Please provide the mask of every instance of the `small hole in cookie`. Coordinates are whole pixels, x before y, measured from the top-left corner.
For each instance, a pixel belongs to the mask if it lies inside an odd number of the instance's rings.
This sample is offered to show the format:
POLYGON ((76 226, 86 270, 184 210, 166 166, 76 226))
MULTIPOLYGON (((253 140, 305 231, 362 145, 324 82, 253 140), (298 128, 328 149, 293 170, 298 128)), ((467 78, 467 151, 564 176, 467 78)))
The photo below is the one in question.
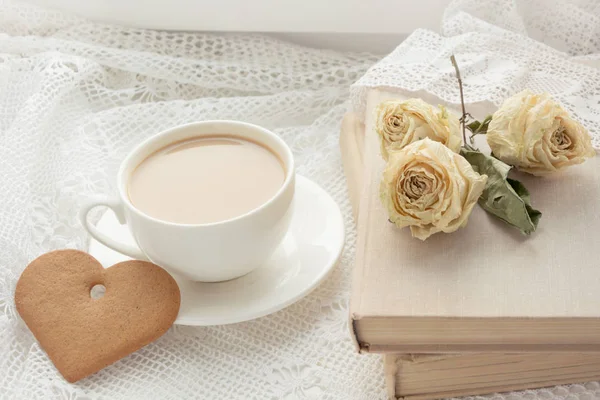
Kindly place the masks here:
POLYGON ((100 284, 96 284, 91 288, 90 293, 90 297, 95 300, 98 299, 102 298, 105 294, 106 288, 104 285, 100 284))

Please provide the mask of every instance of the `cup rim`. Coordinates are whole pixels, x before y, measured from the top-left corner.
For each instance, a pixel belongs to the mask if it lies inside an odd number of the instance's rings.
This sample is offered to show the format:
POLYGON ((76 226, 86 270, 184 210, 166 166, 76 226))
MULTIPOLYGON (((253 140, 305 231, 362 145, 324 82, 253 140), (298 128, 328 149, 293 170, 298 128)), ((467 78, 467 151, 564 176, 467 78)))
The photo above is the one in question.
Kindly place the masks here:
MULTIPOLYGON (((226 225, 249 217, 262 211, 273 203, 286 192, 291 184, 293 184, 295 173, 295 162, 292 151, 282 138, 270 130, 255 124, 245 122, 236 120, 202 120, 178 125, 164 130, 146 139, 134 147, 126 156, 120 165, 118 175, 118 192, 122 202, 133 212, 139 216, 154 222, 176 227, 206 227, 226 225), (141 152, 159 138, 173 134, 178 131, 195 126, 209 125, 210 124, 224 124, 232 126, 233 129, 242 127, 257 131, 269 136, 279 144, 285 154, 280 154, 279 150, 275 154, 282 158, 286 172, 285 179, 282 185, 276 193, 268 200, 259 206, 245 213, 235 217, 220 221, 201 224, 179 223, 163 220, 149 215, 143 212, 133 205, 126 191, 127 183, 129 179, 125 179, 125 171, 131 162, 131 160, 137 153, 141 152)), ((264 141, 257 137, 255 140, 258 144, 266 146, 264 141)), ((233 131, 232 136, 237 135, 233 131)))

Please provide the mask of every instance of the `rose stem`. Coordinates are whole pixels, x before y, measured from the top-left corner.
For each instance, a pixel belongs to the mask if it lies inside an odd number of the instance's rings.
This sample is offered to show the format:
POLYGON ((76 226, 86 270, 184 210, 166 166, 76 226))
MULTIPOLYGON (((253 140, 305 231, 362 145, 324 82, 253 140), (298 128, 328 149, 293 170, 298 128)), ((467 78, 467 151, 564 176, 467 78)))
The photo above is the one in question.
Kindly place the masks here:
POLYGON ((455 69, 458 82, 459 86, 460 95, 462 110, 462 117, 460 121, 462 126, 462 132, 464 145, 467 146, 466 135, 466 120, 467 116, 464 101, 462 81, 459 69, 454 55, 451 55, 450 59, 455 69))

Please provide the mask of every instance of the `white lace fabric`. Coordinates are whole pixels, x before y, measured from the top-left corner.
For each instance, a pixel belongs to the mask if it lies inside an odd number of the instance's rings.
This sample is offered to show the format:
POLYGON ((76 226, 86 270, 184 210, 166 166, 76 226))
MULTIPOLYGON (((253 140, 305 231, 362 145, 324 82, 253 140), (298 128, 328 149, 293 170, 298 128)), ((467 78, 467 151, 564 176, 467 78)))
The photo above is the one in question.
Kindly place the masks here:
MULTIPOLYGON (((349 338, 347 322, 350 279, 356 234, 343 176, 338 145, 339 124, 351 96, 354 109, 360 110, 362 95, 367 88, 381 85, 426 92, 450 103, 458 103, 455 82, 446 60, 451 52, 457 55, 465 76, 468 102, 499 103, 503 97, 525 86, 550 90, 594 133, 594 144, 598 146, 600 83, 598 79, 598 3, 563 5, 578 11, 567 21, 540 1, 524 14, 524 1, 493 1, 480 8, 477 1, 455 1, 447 11, 442 32, 449 37, 418 30, 385 60, 375 66, 349 92, 349 88, 379 59, 375 56, 310 49, 256 35, 221 35, 148 31, 100 24, 10 0, 0 0, 0 265, 0 399, 385 399, 382 361, 378 355, 357 355, 349 338), (16 313, 13 299, 16 280, 29 261, 47 251, 64 248, 85 249, 88 239, 76 216, 86 196, 113 193, 117 168, 127 152, 140 141, 170 126, 198 120, 223 118, 254 122, 276 131, 292 146, 300 173, 319 183, 336 199, 346 218, 347 242, 340 262, 329 278, 309 296, 280 312, 247 323, 210 327, 175 326, 154 343, 74 385, 62 379, 16 313), (530 33, 544 34, 554 50, 525 35, 530 33), (551 31, 543 20, 542 16, 553 23, 551 31)), ((590 399, 600 396, 600 384, 592 383, 495 396, 499 399, 567 398, 590 399)))
POLYGON ((417 30, 391 53, 367 72, 352 88, 352 106, 360 115, 364 114, 366 92, 372 87, 387 87, 407 93, 423 92, 441 102, 459 108, 460 100, 454 69, 450 62, 450 56, 454 54, 460 67, 463 82, 465 103, 476 109, 491 112, 509 96, 527 88, 537 92, 547 91, 590 131, 594 148, 600 150, 600 2, 596 0, 581 1, 507 0, 455 0, 445 11, 441 34, 425 30, 417 30))

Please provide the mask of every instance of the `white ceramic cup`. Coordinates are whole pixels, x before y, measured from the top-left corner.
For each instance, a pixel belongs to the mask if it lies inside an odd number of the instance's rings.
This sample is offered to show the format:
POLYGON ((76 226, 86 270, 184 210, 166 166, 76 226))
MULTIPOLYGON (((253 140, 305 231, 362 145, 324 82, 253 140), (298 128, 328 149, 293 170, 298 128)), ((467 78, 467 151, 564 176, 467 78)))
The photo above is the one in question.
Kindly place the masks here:
MULTIPOLYGON (((228 280, 247 274, 264 263, 278 246, 289 228, 295 187, 295 170, 292 152, 282 139, 269 130, 248 123, 233 121, 203 121, 176 127, 162 132, 146 140, 129 153, 121 165, 118 174, 118 199, 93 199, 84 206, 80 213, 82 223, 93 238, 114 250, 136 259, 147 259, 175 273, 196 281, 212 282, 228 280), (182 224, 159 220, 140 211, 131 202, 128 195, 128 183, 134 169, 147 157, 156 151, 172 143, 195 137, 212 136, 221 134, 238 136, 266 146, 277 154, 283 163, 286 175, 283 185, 273 197, 259 207, 243 215, 219 222, 206 224, 182 224), (89 211, 98 206, 106 206, 112 209, 121 224, 126 224, 138 244, 139 248, 115 240, 95 227, 87 218, 89 211)), ((224 186, 236 182, 223 182, 224 186)))

